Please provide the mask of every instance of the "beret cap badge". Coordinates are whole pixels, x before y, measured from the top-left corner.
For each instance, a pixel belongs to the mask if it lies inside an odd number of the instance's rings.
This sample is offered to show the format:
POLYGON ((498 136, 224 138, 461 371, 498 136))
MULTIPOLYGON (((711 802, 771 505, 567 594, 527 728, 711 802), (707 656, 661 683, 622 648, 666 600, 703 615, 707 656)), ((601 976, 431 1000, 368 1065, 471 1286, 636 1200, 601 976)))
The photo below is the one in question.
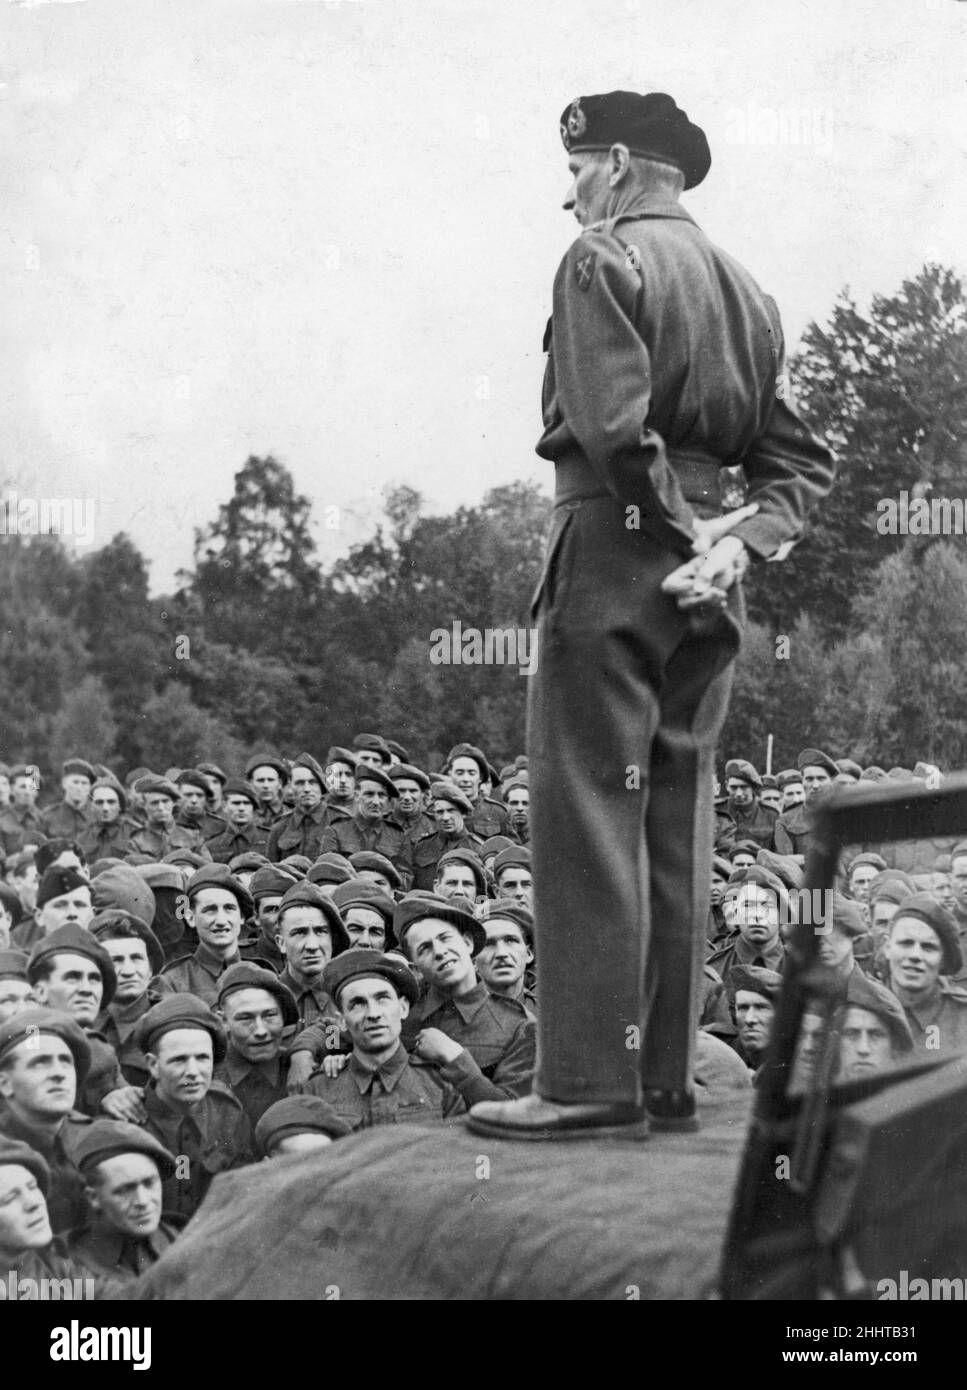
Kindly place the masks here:
POLYGON ((567 120, 567 133, 573 139, 580 138, 585 132, 587 128, 587 119, 578 99, 573 102, 569 110, 567 120))

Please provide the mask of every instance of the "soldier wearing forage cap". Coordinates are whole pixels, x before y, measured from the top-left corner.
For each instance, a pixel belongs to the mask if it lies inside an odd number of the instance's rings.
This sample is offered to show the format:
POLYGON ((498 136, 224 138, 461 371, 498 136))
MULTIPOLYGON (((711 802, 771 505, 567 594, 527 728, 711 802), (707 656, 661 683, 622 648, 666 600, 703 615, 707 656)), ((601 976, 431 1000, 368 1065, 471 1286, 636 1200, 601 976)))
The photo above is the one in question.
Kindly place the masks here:
POLYGON ((327 821, 324 799, 325 775, 318 761, 310 753, 302 753, 292 763, 290 780, 294 801, 294 809, 277 821, 270 833, 267 855, 271 861, 278 862, 293 854, 305 855, 312 861, 321 851, 322 839, 327 821))
POLYGON ((44 872, 37 891, 37 903, 34 922, 24 921, 12 934, 13 943, 27 949, 46 935, 64 925, 74 925, 84 928, 88 926, 93 915, 92 888, 88 878, 76 868, 51 865, 44 872))
POLYGON ((75 1159, 85 1182, 91 1213, 88 1223, 68 1233, 63 1243, 70 1258, 93 1273, 105 1276, 138 1276, 152 1267, 177 1236, 180 1227, 162 1216, 162 1184, 174 1176, 177 1160, 152 1134, 137 1126, 112 1120, 100 1119, 93 1122, 76 1145, 75 1159))
POLYGON ((782 854, 806 854, 811 836, 811 812, 822 797, 828 794, 839 771, 834 761, 824 751, 809 747, 800 753, 797 760, 797 766, 802 775, 804 799, 801 805, 794 806, 780 815, 775 828, 775 849, 782 854))
POLYGON ((149 855, 153 860, 160 860, 174 849, 185 849, 197 852, 205 859, 211 858, 204 846, 204 838, 199 830, 180 826, 175 823, 175 810, 180 796, 178 788, 168 779, 151 775, 138 780, 135 786, 143 806, 146 820, 145 826, 132 836, 132 847, 135 851, 149 855))
POLYGON ((325 830, 322 839, 322 852, 334 852, 349 857, 361 852, 373 852, 385 855, 408 880, 409 874, 407 863, 408 855, 404 831, 390 819, 391 807, 398 797, 396 782, 380 768, 358 763, 355 775, 355 790, 352 814, 332 820, 325 830))
POLYGON ((956 926, 950 914, 929 893, 914 893, 904 899, 890 924, 883 950, 889 973, 888 986, 902 1004, 917 1050, 933 1055, 967 1050, 967 990, 948 979, 959 971, 963 963, 956 926))
POLYGON ((488 783, 491 775, 488 760, 480 748, 469 743, 458 743, 449 751, 443 771, 443 777, 453 783, 463 794, 472 807, 467 827, 482 840, 500 834, 510 835, 512 829, 508 810, 503 804, 483 793, 483 784, 488 783))
POLYGON ((145 1090, 148 1131, 182 1161, 175 1175, 163 1182, 164 1209, 189 1217, 195 1212, 216 1173, 253 1161, 254 1155, 251 1127, 239 1100, 224 1086, 213 1079, 213 1067, 223 1059, 226 1047, 224 1031, 211 1009, 193 994, 171 994, 152 1007, 137 1024, 137 1043, 148 1059, 152 1078, 145 1090))
POLYGON ((239 940, 243 923, 253 913, 252 897, 222 864, 211 864, 200 869, 188 880, 184 913, 187 924, 196 931, 199 944, 194 953, 174 960, 158 976, 162 986, 178 993, 191 993, 210 1005, 217 999, 219 976, 240 959, 239 940))
POLYGON ((257 794, 248 782, 238 778, 226 779, 223 794, 223 810, 225 819, 220 831, 206 840, 207 849, 214 861, 228 864, 233 859, 241 855, 254 852, 267 857, 269 832, 257 824, 256 815, 259 804, 257 794))
POLYGON ((468 827, 475 807, 452 782, 439 781, 432 784, 429 795, 431 808, 436 829, 432 834, 418 838, 411 846, 412 884, 414 889, 429 890, 437 877, 437 866, 441 857, 450 850, 469 849, 478 854, 483 841, 468 827))
POLYGON ((761 848, 773 850, 775 825, 778 818, 777 813, 764 805, 761 800, 762 780, 754 766, 746 760, 732 759, 727 762, 725 768, 725 781, 728 797, 727 810, 735 824, 738 838, 754 840, 761 848))
POLYGON ((640 1122, 647 1111, 662 1124, 693 1123, 692 1065, 708 901, 714 746, 724 718, 743 619, 740 577, 749 561, 770 559, 802 534, 806 513, 832 483, 831 455, 806 430, 775 383, 783 365, 783 332, 775 305, 736 262, 712 245, 678 201, 679 192, 702 182, 711 161, 705 135, 666 94, 615 92, 572 101, 560 121, 573 182, 565 203, 585 228, 561 264, 555 283, 543 401, 545 430, 537 451, 556 464, 556 502, 545 567, 534 601, 542 663, 529 684, 528 741, 537 936, 542 958, 541 1052, 534 1096, 522 1103, 479 1111, 470 1122, 494 1132, 537 1137, 640 1122), (750 508, 720 519, 722 466, 740 464, 746 475, 750 508), (642 1025, 642 1051, 627 1050, 624 1029, 628 1018, 642 1025))
POLYGON ((61 786, 63 794, 62 800, 44 810, 41 819, 41 827, 48 838, 80 839, 91 822, 90 792, 97 775, 89 762, 79 758, 70 758, 62 766, 61 786))

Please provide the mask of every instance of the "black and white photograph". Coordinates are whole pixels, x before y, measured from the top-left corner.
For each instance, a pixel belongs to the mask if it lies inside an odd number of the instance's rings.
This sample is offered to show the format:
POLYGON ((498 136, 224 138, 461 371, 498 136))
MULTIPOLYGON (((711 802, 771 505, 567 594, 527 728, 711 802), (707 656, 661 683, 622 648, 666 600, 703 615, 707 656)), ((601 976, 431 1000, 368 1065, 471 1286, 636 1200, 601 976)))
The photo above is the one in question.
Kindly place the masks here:
POLYGON ((0 1301, 34 1305, 51 1330, 23 1341, 36 1365, 111 1361, 158 1372, 180 1354, 172 1306, 212 1305, 244 1369, 246 1303, 703 1303, 680 1327, 715 1333, 695 1354, 722 1370, 740 1302, 759 1305, 758 1365, 926 1363, 939 1347, 922 1305, 967 1300, 967 182, 967 4, 956 0, 7 0, 0 12, 2 387, 0 394, 0 1301))

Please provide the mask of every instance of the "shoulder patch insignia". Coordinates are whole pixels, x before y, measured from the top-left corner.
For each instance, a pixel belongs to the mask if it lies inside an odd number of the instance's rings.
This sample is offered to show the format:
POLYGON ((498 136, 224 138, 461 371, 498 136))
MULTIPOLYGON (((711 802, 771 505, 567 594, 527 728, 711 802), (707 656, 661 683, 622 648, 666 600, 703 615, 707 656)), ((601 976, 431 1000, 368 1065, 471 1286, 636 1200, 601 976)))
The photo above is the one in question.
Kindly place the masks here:
POLYGON ((579 289, 586 292, 589 288, 596 268, 596 253, 591 250, 578 257, 575 263, 575 274, 579 289))

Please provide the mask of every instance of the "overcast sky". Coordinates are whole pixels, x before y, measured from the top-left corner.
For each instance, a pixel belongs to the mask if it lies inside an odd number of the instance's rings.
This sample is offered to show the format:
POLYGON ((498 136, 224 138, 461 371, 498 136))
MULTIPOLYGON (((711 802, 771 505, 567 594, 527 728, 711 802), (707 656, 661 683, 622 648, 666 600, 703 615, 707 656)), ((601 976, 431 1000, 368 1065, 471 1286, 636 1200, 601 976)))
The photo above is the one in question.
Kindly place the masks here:
POLYGON ((541 342, 556 265, 578 227, 559 207, 568 182, 558 115, 575 95, 621 88, 668 91, 706 131, 713 154, 710 176, 684 202, 709 235, 744 262, 781 306, 790 347, 847 283, 859 299, 894 290, 929 258, 967 270, 967 4, 951 0, 391 0, 23 0, 0 10, 2 127, 0 492, 94 499, 97 545, 125 529, 151 561, 152 589, 164 593, 191 556, 192 535, 232 493, 232 476, 250 453, 275 453, 314 502, 325 557, 369 531, 385 487, 404 481, 421 489, 432 511, 478 502, 489 486, 550 473, 532 451, 540 429, 541 342), (339 507, 340 531, 325 530, 323 507, 339 507))

